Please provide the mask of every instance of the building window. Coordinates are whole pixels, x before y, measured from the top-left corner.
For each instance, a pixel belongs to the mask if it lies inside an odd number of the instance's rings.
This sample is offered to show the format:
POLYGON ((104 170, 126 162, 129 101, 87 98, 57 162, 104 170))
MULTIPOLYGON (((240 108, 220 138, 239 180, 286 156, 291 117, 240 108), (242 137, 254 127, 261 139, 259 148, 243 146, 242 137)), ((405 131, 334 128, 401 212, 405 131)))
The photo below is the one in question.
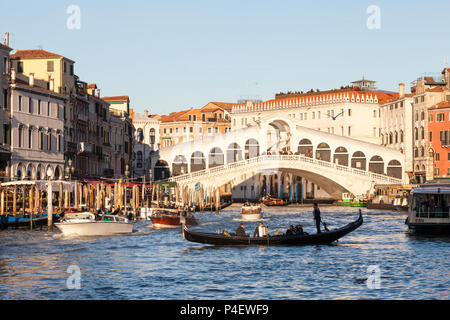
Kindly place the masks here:
POLYGON ((432 133, 430 130, 429 135, 429 142, 432 142, 432 133))
POLYGON ((74 73, 74 65, 70 65, 70 75, 72 75, 73 77, 74 73))
POLYGON ((54 62, 52 61, 47 61, 47 72, 54 72, 54 62))
POLYGON ((352 113, 351 109, 348 109, 348 116, 351 116, 352 114, 352 113))
POLYGON ((32 113, 33 109, 33 102, 31 96, 29 99, 29 113, 32 113))
POLYGON ((47 116, 50 116, 51 112, 51 104, 49 100, 47 107, 47 116))
POLYGON ((20 125, 18 131, 18 147, 20 148, 22 147, 23 135, 23 127, 24 126, 20 125))
POLYGON ((33 130, 31 126, 28 130, 28 145, 29 149, 32 149, 32 136, 33 130))
POLYGON ((193 133, 193 129, 195 128, 191 127, 190 128, 190 133, 193 133))
POLYGON ((439 153, 435 153, 435 159, 436 161, 440 161, 440 154, 439 153))
POLYGON ((22 111, 22 96, 18 96, 18 111, 22 111))
POLYGON ((8 124, 4 124, 3 129, 4 129, 3 132, 4 136, 3 137, 3 143, 7 145, 10 145, 11 138, 10 125, 8 124))
POLYGON ((38 115, 42 114, 41 113, 41 100, 38 100, 38 115))
POLYGON ((351 136, 351 126, 349 126, 348 129, 348 136, 351 136))
POLYGON ((18 62, 17 65, 17 72, 19 73, 23 73, 23 62, 18 62))
POLYGON ((44 134, 43 129, 39 129, 38 140, 38 148, 41 150, 45 149, 44 148, 44 134))
POLYGON ((52 144, 51 139, 52 141, 51 136, 52 138, 51 129, 48 129, 47 136, 47 150, 51 151, 52 149, 52 144))

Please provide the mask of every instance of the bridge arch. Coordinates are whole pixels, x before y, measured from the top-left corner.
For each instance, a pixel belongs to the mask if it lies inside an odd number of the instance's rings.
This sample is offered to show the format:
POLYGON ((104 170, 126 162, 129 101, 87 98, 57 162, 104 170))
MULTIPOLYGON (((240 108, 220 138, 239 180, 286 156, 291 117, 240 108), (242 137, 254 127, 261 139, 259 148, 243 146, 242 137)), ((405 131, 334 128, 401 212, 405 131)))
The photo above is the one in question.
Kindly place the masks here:
POLYGON ((233 143, 229 145, 227 151, 227 163, 232 163, 240 161, 243 159, 242 156, 242 152, 241 148, 238 143, 233 143))
POLYGON ((191 156, 191 167, 190 172, 193 172, 202 170, 206 169, 206 161, 203 152, 199 151, 195 151, 191 156))
POLYGON ((154 167, 154 179, 157 181, 166 179, 170 177, 170 171, 169 166, 167 162, 163 160, 158 160, 154 167))
POLYGON ((364 153, 360 151, 357 151, 353 153, 351 161, 351 167, 354 168, 362 170, 366 170, 366 164, 367 160, 365 155, 364 153))
POLYGON ((179 175, 183 174, 188 173, 188 163, 184 155, 177 155, 174 160, 172 166, 172 175, 176 176, 179 175))
POLYGON ((208 164, 209 164, 208 167, 211 168, 219 166, 225 164, 224 159, 224 155, 222 149, 218 147, 213 147, 209 153, 208 164))
POLYGON ((341 165, 348 166, 348 157, 349 159, 348 151, 345 147, 341 146, 337 148, 336 147, 333 158, 333 163, 339 164, 341 165))
POLYGON ((384 161, 382 157, 377 155, 376 155, 372 157, 369 162, 369 171, 374 173, 383 174, 384 174, 384 161))
POLYGON ((316 159, 319 160, 330 162, 331 160, 331 151, 330 147, 327 143, 323 142, 322 142, 317 146, 316 151, 316 159))
POLYGON ((245 158, 246 160, 250 158, 258 157, 260 154, 260 145, 257 139, 251 138, 252 139, 248 139, 245 144, 245 158))
POLYGON ((402 177, 403 169, 400 162, 397 160, 392 160, 388 163, 387 170, 387 175, 392 177, 401 179, 402 177))
POLYGON ((308 139, 302 139, 299 143, 298 145, 297 152, 300 156, 301 155, 312 158, 313 156, 313 146, 312 142, 308 139))

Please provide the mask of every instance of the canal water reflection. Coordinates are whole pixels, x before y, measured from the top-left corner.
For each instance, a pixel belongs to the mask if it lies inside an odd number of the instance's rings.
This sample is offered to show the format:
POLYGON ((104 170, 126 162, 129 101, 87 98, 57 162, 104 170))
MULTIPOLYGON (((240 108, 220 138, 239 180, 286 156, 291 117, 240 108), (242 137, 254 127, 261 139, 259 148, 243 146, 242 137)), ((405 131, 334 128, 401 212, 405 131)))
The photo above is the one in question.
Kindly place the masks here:
MULTIPOLYGON (((363 209, 364 223, 360 228, 333 245, 294 247, 216 247, 186 242, 182 237, 179 230, 153 230, 150 222, 140 221, 135 224, 135 233, 127 236, 88 238, 64 238, 58 232, 9 230, 0 232, 0 299, 7 299, 449 299, 450 277, 450 240, 446 238, 429 238, 412 236, 406 233, 405 214, 363 209), (371 275, 367 273, 368 266, 378 266, 380 271, 380 289, 369 289, 366 281, 371 275), (67 288, 67 281, 71 274, 67 273, 69 266, 78 266, 81 274, 79 290, 67 288)), ((271 233, 278 227, 284 232, 291 224, 302 224, 306 232, 314 233, 312 208, 283 207, 279 208, 264 208, 264 224, 269 226, 271 233)), ((197 214, 201 224, 194 229, 212 232, 221 229, 232 233, 239 224, 239 207, 233 205, 219 214, 209 213, 197 214)), ((322 207, 322 215, 330 229, 340 227, 356 219, 358 208, 322 207)), ((244 222, 248 234, 253 232, 258 222, 244 222)))

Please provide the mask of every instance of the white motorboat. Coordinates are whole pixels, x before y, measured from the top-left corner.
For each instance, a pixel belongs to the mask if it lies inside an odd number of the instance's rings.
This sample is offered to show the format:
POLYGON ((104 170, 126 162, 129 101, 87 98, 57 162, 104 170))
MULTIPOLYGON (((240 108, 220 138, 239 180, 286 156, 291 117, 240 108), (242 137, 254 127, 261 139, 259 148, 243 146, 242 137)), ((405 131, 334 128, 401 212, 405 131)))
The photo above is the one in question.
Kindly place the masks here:
POLYGON ((74 213, 65 215, 61 222, 54 224, 65 236, 106 236, 131 233, 133 230, 133 224, 131 223, 124 217, 112 215, 98 215, 97 218, 94 214, 88 212, 74 213))
POLYGON ((243 220, 252 221, 259 220, 261 219, 263 214, 261 206, 257 205, 245 205, 243 206, 242 207, 241 213, 241 217, 243 220))

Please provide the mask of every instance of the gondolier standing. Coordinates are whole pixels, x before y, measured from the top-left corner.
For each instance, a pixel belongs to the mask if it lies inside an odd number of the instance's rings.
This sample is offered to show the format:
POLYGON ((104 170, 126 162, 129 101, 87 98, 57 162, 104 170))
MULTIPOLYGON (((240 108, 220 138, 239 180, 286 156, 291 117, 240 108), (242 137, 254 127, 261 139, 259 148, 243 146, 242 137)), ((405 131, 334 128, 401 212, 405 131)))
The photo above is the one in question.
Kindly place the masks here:
POLYGON ((321 213, 317 203, 314 203, 313 207, 314 207, 313 213, 316 226, 317 232, 317 233, 321 233, 320 227, 321 219, 321 213))

